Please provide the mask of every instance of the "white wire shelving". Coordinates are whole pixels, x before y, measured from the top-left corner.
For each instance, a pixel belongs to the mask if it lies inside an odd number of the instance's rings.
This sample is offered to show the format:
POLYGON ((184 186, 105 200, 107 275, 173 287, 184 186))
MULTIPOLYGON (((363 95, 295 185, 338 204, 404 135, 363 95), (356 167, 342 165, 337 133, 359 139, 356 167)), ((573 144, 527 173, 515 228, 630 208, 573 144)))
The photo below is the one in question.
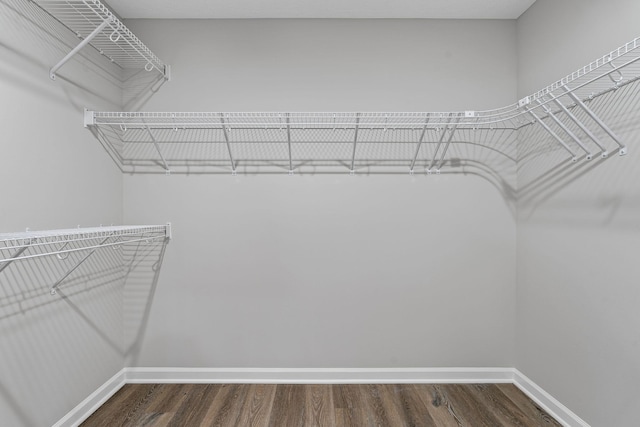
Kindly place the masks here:
POLYGON ((0 234, 0 282, 2 294, 9 295, 5 298, 0 298, 0 302, 7 300, 11 303, 23 299, 26 294, 35 293, 41 284, 33 277, 49 277, 47 270, 57 272, 56 279, 49 284, 50 293, 55 294, 62 283, 99 251, 111 250, 107 257, 112 269, 121 270, 123 266, 120 258, 112 252, 133 244, 149 244, 167 242, 171 239, 171 224, 165 225, 117 226, 53 230, 0 234), (4 280, 2 274, 17 263, 29 260, 41 260, 35 268, 19 272, 23 280, 4 280), (18 282, 31 283, 33 289, 13 289, 18 282))
POLYGON ((91 46, 113 63, 125 70, 143 70, 160 73, 166 81, 170 79, 170 67, 164 63, 127 28, 105 5, 98 0, 31 0, 37 5, 75 34, 80 40, 77 46, 50 69, 50 78, 55 79, 58 71, 64 64, 87 45, 91 46))
POLYGON ((85 112, 85 124, 102 144, 123 171, 129 173, 227 173, 283 173, 337 171, 349 172, 402 171, 412 173, 417 170, 437 174, 445 167, 453 169, 486 162, 489 157, 494 158, 493 170, 503 164, 515 164, 519 155, 516 146, 521 138, 535 138, 542 146, 565 151, 568 161, 590 160, 597 156, 608 157, 613 150, 624 156, 628 149, 608 122, 611 104, 624 103, 623 87, 636 83, 640 75, 640 39, 635 39, 549 86, 506 107, 484 111, 404 113, 392 112, 325 112, 311 113, 289 112, 237 113, 213 112, 85 112), (541 132, 523 131, 535 128, 541 132))

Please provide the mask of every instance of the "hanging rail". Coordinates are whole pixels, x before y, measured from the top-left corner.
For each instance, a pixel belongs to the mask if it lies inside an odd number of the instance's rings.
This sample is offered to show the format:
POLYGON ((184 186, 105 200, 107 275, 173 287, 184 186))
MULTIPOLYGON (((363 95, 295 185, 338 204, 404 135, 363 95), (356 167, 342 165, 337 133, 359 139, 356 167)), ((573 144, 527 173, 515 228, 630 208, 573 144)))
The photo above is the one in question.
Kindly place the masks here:
POLYGON ((494 110, 476 111, 407 113, 347 112, 304 113, 300 112, 251 113, 189 112, 85 112, 85 126, 95 131, 95 135, 114 152, 124 172, 158 173, 158 166, 180 173, 226 170, 236 174, 238 170, 263 167, 290 173, 302 167, 336 167, 353 174, 358 170, 392 166, 413 173, 416 167, 424 168, 426 174, 470 159, 461 147, 465 144, 480 149, 487 149, 515 162, 515 148, 522 130, 537 127, 542 131, 531 133, 545 149, 557 149, 566 154, 568 162, 588 161, 598 154, 604 158, 615 148, 620 155, 626 154, 627 147, 608 122, 615 121, 608 110, 611 102, 626 103, 621 88, 636 83, 640 77, 640 38, 630 42, 543 89, 508 106, 494 110))
POLYGON ((170 67, 164 63, 127 28, 105 5, 98 0, 33 0, 33 2, 66 27, 82 40, 74 48, 50 69, 50 78, 54 80, 59 69, 76 54, 87 45, 93 46, 98 52, 123 69, 143 69, 148 72, 155 71, 159 72, 166 80, 170 80, 170 67))

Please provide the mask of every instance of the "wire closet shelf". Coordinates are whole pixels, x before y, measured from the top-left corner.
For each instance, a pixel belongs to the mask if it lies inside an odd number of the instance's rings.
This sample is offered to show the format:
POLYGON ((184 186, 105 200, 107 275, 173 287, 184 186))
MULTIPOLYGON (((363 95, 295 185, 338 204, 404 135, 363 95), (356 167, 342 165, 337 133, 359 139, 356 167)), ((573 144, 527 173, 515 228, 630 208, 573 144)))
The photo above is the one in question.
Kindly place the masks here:
POLYGON ((121 22, 105 5, 98 0, 33 0, 37 5, 75 34, 82 41, 50 69, 50 78, 55 80, 57 71, 72 57, 88 44, 95 48, 98 52, 123 69, 143 69, 149 72, 156 70, 168 81, 171 70, 121 22))
POLYGON ((171 239, 171 225, 115 226, 37 231, 29 231, 17 233, 6 233, 0 234, 0 274, 14 262, 36 259, 49 259, 54 258, 60 261, 68 260, 72 254, 74 261, 66 273, 54 284, 50 288, 51 293, 55 294, 59 284, 97 251, 107 248, 118 248, 125 244, 140 243, 149 243, 167 241, 171 239))
POLYGON ((634 84, 640 77, 639 37, 539 91, 503 108, 483 111, 435 112, 324 112, 312 113, 290 112, 235 113, 215 112, 85 112, 85 123, 124 172, 156 173, 259 172, 266 170, 292 173, 308 168, 315 172, 331 168, 346 172, 393 167, 412 173, 419 168, 427 173, 439 173, 442 168, 463 165, 481 150, 492 152, 515 164, 518 156, 515 145, 523 138, 563 151, 568 161, 589 160, 598 155, 605 158, 615 151, 624 156, 627 148, 608 123, 612 104, 625 104, 623 87, 634 84))

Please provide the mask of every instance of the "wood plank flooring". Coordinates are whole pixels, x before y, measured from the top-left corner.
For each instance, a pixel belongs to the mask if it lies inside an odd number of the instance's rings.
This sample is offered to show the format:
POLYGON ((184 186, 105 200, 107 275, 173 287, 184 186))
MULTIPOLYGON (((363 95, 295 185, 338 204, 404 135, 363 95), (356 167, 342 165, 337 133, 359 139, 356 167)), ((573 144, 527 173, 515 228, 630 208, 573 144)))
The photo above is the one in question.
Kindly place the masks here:
POLYGON ((498 427, 561 426, 512 384, 467 384, 463 385, 415 384, 315 385, 234 384, 127 384, 81 425, 85 427, 102 426, 152 426, 156 427, 175 426, 270 426, 278 427, 331 426, 407 426, 498 427))

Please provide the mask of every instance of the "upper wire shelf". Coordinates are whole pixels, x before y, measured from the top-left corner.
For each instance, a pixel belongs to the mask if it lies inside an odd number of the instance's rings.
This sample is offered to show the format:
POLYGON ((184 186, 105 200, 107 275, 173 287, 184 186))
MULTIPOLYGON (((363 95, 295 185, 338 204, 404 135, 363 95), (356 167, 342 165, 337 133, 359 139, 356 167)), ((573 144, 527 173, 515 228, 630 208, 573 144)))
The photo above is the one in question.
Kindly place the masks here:
POLYGON ((261 172, 266 170, 295 172, 311 168, 314 173, 332 167, 353 173, 360 170, 388 170, 391 166, 412 173, 419 168, 428 173, 439 173, 443 167, 464 167, 472 163, 486 163, 490 152, 497 159, 491 168, 518 161, 516 146, 521 138, 534 139, 545 147, 550 145, 565 152, 569 161, 590 160, 597 155, 605 158, 615 150, 622 155, 626 153, 626 146, 607 122, 611 120, 611 104, 623 104, 628 92, 621 89, 636 82, 640 77, 640 39, 635 39, 547 87, 506 107, 482 111, 404 113, 394 112, 272 112, 250 113, 202 112, 85 112, 85 124, 105 147, 124 172, 155 173, 159 172, 198 173, 225 171, 261 172), (541 132, 524 131, 534 128, 541 132))
POLYGON ((123 69, 143 69, 150 72, 155 70, 167 80, 170 78, 170 67, 165 64, 126 27, 105 5, 98 0, 32 0, 39 6, 80 38, 80 43, 55 65, 50 69, 50 77, 54 80, 58 70, 73 56, 85 46, 90 43, 98 52, 123 69))

